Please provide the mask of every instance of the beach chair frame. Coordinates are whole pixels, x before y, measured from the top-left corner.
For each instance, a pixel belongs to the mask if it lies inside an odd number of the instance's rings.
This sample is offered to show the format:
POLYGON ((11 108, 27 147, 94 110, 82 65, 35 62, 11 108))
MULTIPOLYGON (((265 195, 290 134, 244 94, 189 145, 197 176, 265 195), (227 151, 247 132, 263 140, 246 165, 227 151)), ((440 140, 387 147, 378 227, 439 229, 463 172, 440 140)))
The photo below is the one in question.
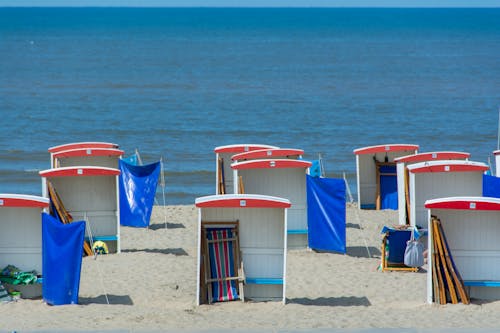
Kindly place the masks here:
POLYGON ((236 280, 238 283, 237 287, 240 300, 244 302, 244 288, 245 276, 243 267, 242 256, 240 252, 239 239, 239 220, 234 221, 226 221, 222 222, 212 221, 201 221, 201 233, 202 265, 200 273, 201 275, 201 298, 202 303, 212 303, 212 282, 228 281, 232 281, 236 280), (209 243, 230 242, 228 241, 233 241, 233 262, 235 275, 229 275, 219 278, 212 278, 210 274, 211 270, 211 265, 209 255, 209 243), (214 240, 208 240, 207 235, 207 230, 216 227, 230 228, 233 237, 214 240))

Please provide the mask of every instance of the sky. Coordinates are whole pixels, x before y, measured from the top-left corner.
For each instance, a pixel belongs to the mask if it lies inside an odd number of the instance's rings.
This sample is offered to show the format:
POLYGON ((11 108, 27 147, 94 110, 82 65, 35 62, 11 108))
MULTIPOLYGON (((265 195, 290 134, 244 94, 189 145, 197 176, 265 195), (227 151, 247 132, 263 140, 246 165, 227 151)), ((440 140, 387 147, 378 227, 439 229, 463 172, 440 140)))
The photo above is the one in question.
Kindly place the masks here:
POLYGON ((5 6, 35 7, 42 6, 52 6, 65 7, 69 6, 128 7, 500 7, 500 0, 0 0, 0 7, 5 6))

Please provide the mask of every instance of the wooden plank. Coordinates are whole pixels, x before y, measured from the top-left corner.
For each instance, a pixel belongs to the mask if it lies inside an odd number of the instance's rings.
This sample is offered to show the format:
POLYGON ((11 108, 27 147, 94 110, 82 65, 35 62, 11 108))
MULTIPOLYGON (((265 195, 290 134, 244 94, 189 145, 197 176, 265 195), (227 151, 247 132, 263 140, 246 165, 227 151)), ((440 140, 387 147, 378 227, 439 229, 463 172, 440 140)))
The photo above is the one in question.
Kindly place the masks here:
POLYGON ((219 190, 219 194, 226 194, 225 185, 224 168, 224 164, 223 157, 222 159, 219 155, 218 162, 218 178, 219 190))
POLYGON ((440 228, 440 221, 436 219, 436 224, 435 224, 439 238, 438 239, 438 244, 441 258, 444 265, 444 269, 446 276, 448 287, 453 304, 458 303, 457 291, 455 287, 455 281, 452 276, 450 269, 453 269, 450 264, 449 257, 446 256, 445 251, 445 245, 443 241, 442 228, 440 228))
POLYGON ((239 176, 238 178, 238 182, 239 194, 243 194, 245 193, 243 181, 242 176, 239 176))
POLYGON ((429 232, 432 232, 433 236, 432 235, 433 241, 433 249, 434 267, 433 267, 437 274, 437 278, 438 282, 437 286, 438 288, 438 296, 439 304, 443 304, 442 305, 446 304, 446 293, 444 287, 444 281, 442 276, 441 269, 440 257, 438 253, 438 248, 436 238, 434 224, 435 226, 435 222, 436 221, 432 220, 432 230, 429 232))
POLYGON ((469 304, 470 302, 469 298, 466 292, 465 287, 460 275, 456 269, 453 259, 450 254, 448 246, 442 225, 439 219, 437 219, 437 223, 443 245, 444 255, 453 279, 457 289, 458 293, 463 304, 469 304))
MULTIPOLYGON (((64 206, 59 196, 52 183, 47 180, 47 186, 49 194, 50 199, 56 210, 56 214, 58 215, 60 220, 65 224, 69 224, 73 221, 73 217, 69 213, 64 206)), ((84 253, 89 256, 94 254, 92 249, 87 241, 84 240, 83 245, 84 249, 84 253)))
POLYGON ((442 241, 441 236, 438 225, 439 224, 436 219, 434 225, 438 251, 440 258, 441 265, 444 273, 448 289, 452 304, 458 304, 458 299, 453 280, 449 271, 448 267, 444 253, 442 241))
POLYGON ((411 205, 410 204, 409 185, 409 171, 407 167, 405 167, 404 176, 405 185, 404 183, 405 190, 405 194, 406 210, 406 224, 410 225, 410 215, 411 211, 410 209, 411 205))

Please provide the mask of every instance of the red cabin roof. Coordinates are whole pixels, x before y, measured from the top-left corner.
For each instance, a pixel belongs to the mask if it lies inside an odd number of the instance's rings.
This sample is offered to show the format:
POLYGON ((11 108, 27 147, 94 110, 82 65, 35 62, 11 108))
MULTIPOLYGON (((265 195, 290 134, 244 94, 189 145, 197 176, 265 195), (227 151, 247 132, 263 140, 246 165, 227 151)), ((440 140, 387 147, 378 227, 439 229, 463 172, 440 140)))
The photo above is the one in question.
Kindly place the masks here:
POLYGON ((70 143, 52 147, 48 149, 49 153, 53 153, 61 151, 66 150, 81 148, 116 148, 120 147, 117 144, 104 142, 78 142, 76 143, 70 143))
POLYGON ((0 194, 0 207, 14 207, 37 208, 45 208, 49 206, 49 199, 37 196, 17 194, 0 194))
POLYGON ((409 165, 408 168, 409 172, 413 173, 450 172, 472 172, 470 171, 482 172, 486 171, 490 168, 486 164, 478 162, 467 161, 461 160, 442 160, 440 161, 435 161, 423 162, 409 165))
POLYGON ((120 170, 112 168, 91 166, 73 166, 71 167, 66 167, 44 170, 39 172, 40 176, 45 178, 52 177, 59 177, 82 176, 103 176, 118 175, 120 174, 120 170))
POLYGON ((216 153, 233 153, 235 154, 249 151, 265 149, 279 148, 279 147, 267 145, 257 144, 236 144, 234 145, 220 146, 215 148, 214 151, 216 153))
POLYGON ((356 155, 371 154, 387 152, 406 151, 411 150, 416 151, 420 148, 419 147, 418 145, 408 144, 389 144, 385 145, 382 145, 365 147, 356 149, 352 152, 356 155))
POLYGON ((288 208, 292 206, 289 200, 282 198, 262 195, 242 194, 235 194, 233 195, 215 195, 197 198, 195 202, 196 207, 201 208, 288 208))
POLYGON ((445 209, 468 210, 475 210, 500 211, 500 198, 480 197, 449 197, 447 198, 441 198, 429 200, 425 201, 425 208, 432 209, 445 209))
POLYGON ((280 148, 274 148, 272 149, 266 149, 256 150, 240 153, 232 156, 232 160, 236 161, 250 159, 268 158, 279 157, 294 156, 303 155, 304 151, 300 149, 280 148))
POLYGON ((258 160, 253 160, 238 162, 231 164, 231 168, 236 170, 251 169, 267 169, 290 168, 309 168, 312 164, 311 162, 303 160, 283 159, 262 159, 258 160))
POLYGON ((77 148, 75 149, 66 150, 55 152, 53 155, 54 158, 66 158, 70 157, 91 156, 122 156, 125 151, 114 148, 77 148))
POLYGON ((414 163, 426 161, 439 160, 467 159, 470 158, 470 153, 460 152, 440 151, 442 152, 431 152, 421 153, 410 155, 399 157, 393 160, 396 162, 409 163, 414 163))

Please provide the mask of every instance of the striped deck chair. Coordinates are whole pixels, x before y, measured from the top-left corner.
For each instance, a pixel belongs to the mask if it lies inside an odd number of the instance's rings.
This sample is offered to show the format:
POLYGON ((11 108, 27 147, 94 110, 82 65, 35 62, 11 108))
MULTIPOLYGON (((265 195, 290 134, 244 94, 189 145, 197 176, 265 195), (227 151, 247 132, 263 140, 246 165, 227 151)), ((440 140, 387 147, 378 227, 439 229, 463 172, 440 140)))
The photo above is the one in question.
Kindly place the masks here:
POLYGON ((240 261, 240 253, 238 235, 238 222, 224 223, 225 224, 209 222, 211 223, 204 223, 202 228, 204 236, 205 249, 204 264, 205 284, 207 288, 208 303, 244 299, 243 292, 243 284, 244 278, 240 261))

